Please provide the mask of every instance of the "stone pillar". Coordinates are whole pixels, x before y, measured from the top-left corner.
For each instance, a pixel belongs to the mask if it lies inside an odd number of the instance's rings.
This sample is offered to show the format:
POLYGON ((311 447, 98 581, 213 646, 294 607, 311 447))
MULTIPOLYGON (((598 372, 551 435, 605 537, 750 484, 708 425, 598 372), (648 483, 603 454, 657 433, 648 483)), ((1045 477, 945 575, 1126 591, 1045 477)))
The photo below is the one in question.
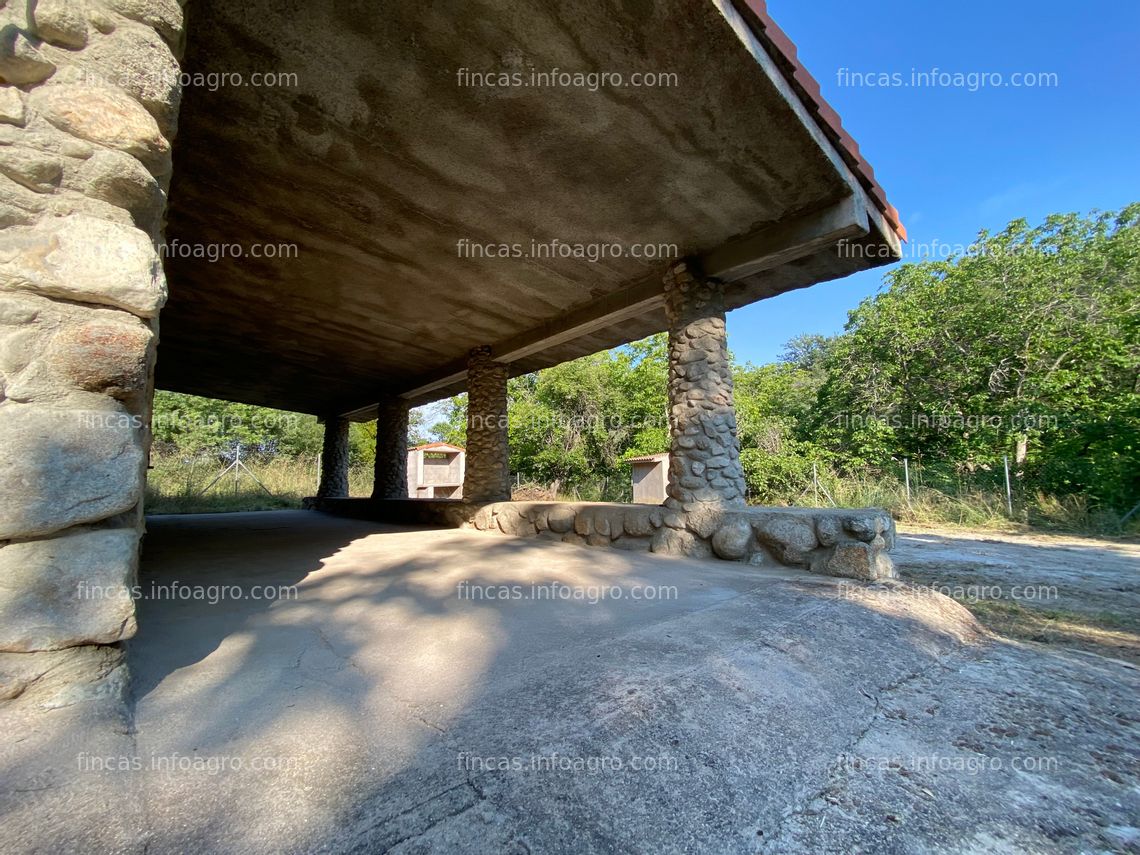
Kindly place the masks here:
POLYGON ((321 458, 321 476, 317 494, 317 498, 340 498, 349 496, 349 459, 350 455, 349 438, 350 424, 347 419, 336 417, 328 417, 325 421, 323 444, 321 458))
POLYGON ((0 548, 0 653, 4 666, 36 677, 38 661, 60 662, 42 651, 74 651, 77 663, 100 660, 98 676, 82 664, 54 670, 51 679, 84 682, 94 694, 111 695, 95 685, 117 671, 119 647, 90 648, 119 642, 135 634, 135 610, 129 589, 135 582, 138 545, 143 528, 142 499, 149 448, 157 317, 167 295, 160 254, 173 137, 181 94, 177 59, 183 23, 180 4, 154 0, 108 4, 25 0, 0 4, 0 548))
POLYGON ((689 512, 704 507, 742 507, 745 503, 745 485, 739 452, 731 370, 727 352, 723 284, 701 279, 687 262, 677 262, 665 276, 665 305, 669 327, 669 364, 668 383, 671 448, 667 506, 689 512))
POLYGON ((409 408, 407 402, 399 398, 387 398, 380 401, 378 409, 376 440, 375 473, 372 499, 408 499, 407 463, 409 408))
POLYGON ((470 351, 467 368, 468 406, 466 452, 466 467, 463 486, 464 500, 476 502, 508 501, 511 497, 509 466, 509 446, 507 412, 507 391, 508 367, 493 360, 490 346, 479 346, 470 351))

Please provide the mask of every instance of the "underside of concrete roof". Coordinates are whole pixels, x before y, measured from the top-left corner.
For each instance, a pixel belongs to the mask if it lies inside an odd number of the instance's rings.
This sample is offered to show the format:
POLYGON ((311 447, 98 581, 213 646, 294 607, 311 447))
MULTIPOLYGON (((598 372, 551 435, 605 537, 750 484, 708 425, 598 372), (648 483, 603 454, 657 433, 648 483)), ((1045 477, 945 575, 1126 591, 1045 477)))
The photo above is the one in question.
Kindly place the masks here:
POLYGON ((464 390, 467 351, 485 344, 516 376, 664 330, 662 275, 674 257, 696 258, 705 275, 726 282, 729 309, 888 262, 899 256, 900 223, 855 147, 759 1, 594 2, 356 3, 198 0, 187 25, 185 74, 276 72, 285 85, 186 87, 176 145, 167 237, 170 300, 163 312, 157 374, 158 387, 315 414, 370 418, 380 397, 398 395, 417 405, 464 390), (672 84, 652 87, 478 86, 475 73, 551 71, 669 74, 672 84), (659 258, 464 257, 472 245, 533 245, 673 246, 676 252, 659 258), (177 247, 243 246, 244 257, 210 259, 177 247), (250 246, 296 246, 277 258, 251 257, 250 246))

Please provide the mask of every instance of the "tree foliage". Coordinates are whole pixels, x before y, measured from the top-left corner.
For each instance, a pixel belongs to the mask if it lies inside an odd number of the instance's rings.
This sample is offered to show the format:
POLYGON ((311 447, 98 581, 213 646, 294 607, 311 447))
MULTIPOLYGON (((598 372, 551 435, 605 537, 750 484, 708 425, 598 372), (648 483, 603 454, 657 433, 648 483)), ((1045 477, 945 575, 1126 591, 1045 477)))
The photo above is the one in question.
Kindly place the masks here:
POLYGON ((1025 484, 1055 494, 1082 493, 1115 508, 1137 499, 1140 410, 1140 204, 1115 214, 1051 216, 1037 229, 1018 219, 997 235, 981 233, 972 254, 944 261, 903 265, 887 275, 887 288, 858 307, 825 359, 826 375, 810 427, 813 437, 843 466, 858 466, 897 456, 950 461, 968 470, 995 470, 1008 455, 1025 484))
MULTIPOLYGON (((155 391, 151 429, 157 453, 176 454, 184 457, 231 453, 234 445, 240 443, 244 455, 299 457, 314 457, 320 453, 323 440, 323 426, 315 416, 167 391, 155 391)), ((374 422, 352 423, 350 430, 350 459, 355 463, 365 464, 374 461, 376 428, 374 422)), ((416 443, 423 441, 422 414, 412 411, 410 423, 410 435, 416 443)))

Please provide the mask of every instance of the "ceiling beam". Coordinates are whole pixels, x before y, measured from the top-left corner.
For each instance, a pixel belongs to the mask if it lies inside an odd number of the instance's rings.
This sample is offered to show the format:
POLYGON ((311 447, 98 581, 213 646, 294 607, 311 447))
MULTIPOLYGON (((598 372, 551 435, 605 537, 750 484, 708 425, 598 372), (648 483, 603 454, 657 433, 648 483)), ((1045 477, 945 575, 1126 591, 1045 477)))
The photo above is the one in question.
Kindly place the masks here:
POLYGON ((592 302, 524 333, 510 338, 492 346, 492 355, 496 361, 507 363, 514 362, 549 348, 572 341, 633 317, 639 316, 664 304, 663 285, 660 277, 654 274, 652 278, 599 298, 592 302))
MULTIPOLYGON (((771 225, 731 241, 698 258, 705 276, 729 283, 822 251, 832 251, 842 240, 862 237, 869 232, 868 201, 863 191, 857 191, 828 207, 771 225)), ((655 276, 602 297, 525 332, 492 344, 492 358, 501 363, 510 364, 662 307, 664 303, 663 285, 660 276, 655 276)), ((399 397, 418 404, 429 402, 434 394, 456 387, 466 381, 466 360, 456 360, 433 374, 414 379, 409 388, 399 392, 399 397)), ((376 417, 376 403, 372 403, 341 413, 352 421, 376 417)))
POLYGON ((839 202, 825 208, 766 227, 731 241, 700 257, 701 266, 705 276, 730 283, 818 252, 836 247, 840 241, 865 236, 870 228, 866 195, 860 191, 846 196, 839 202))

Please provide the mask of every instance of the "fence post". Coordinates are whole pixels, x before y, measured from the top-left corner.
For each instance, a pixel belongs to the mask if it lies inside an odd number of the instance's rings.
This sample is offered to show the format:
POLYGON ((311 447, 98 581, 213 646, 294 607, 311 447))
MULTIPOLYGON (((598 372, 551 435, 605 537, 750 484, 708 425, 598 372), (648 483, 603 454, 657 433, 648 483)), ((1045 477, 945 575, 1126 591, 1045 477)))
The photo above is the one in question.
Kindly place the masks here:
POLYGON ((1008 513, 1011 518, 1013 517, 1012 497, 1010 476, 1008 455, 1003 455, 1006 492, 1008 513))
POLYGON ((911 504, 911 489, 909 471, 909 458, 904 457, 904 475, 906 494, 906 498, 908 506, 911 504))
POLYGON ((814 461, 812 465, 813 475, 813 496, 815 505, 819 505, 818 475, 817 474, 817 465, 814 461))

